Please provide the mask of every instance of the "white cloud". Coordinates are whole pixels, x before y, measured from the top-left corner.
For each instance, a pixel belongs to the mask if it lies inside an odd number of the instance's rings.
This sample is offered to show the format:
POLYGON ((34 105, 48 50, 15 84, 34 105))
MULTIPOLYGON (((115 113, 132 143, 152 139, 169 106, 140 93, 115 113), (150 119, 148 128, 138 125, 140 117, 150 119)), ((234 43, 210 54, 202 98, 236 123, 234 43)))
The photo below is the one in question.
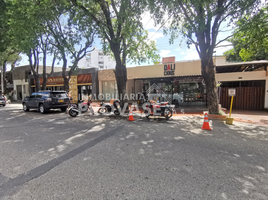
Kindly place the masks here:
POLYGON ((216 50, 216 55, 223 55, 224 52, 229 50, 233 48, 232 43, 231 43, 227 41, 225 41, 221 42, 218 46, 220 47, 214 49, 215 52, 216 50))
MULTIPOLYGON (((155 24, 154 20, 151 14, 149 13, 151 12, 145 12, 142 16, 142 21, 144 29, 148 30, 151 29, 157 30, 161 28, 161 24, 155 25, 155 24)), ((163 20, 165 21, 165 26, 169 26, 169 25, 171 22, 171 18, 167 13, 163 16, 163 20)))
POLYGON ((155 26, 154 21, 151 16, 149 12, 145 12, 142 17, 142 19, 143 27, 148 30, 150 29, 154 29, 157 30, 161 27, 159 26, 161 25, 155 26))
POLYGON ((160 56, 163 57, 169 56, 167 55, 172 51, 170 50, 161 50, 160 52, 160 56))
POLYGON ((156 38, 157 39, 165 36, 161 33, 157 32, 149 32, 148 36, 150 40, 155 40, 156 42, 156 38))
POLYGON ((186 50, 186 53, 182 52, 181 53, 182 55, 186 55, 183 57, 183 60, 193 60, 200 59, 198 54, 194 45, 190 45, 190 48, 186 50))

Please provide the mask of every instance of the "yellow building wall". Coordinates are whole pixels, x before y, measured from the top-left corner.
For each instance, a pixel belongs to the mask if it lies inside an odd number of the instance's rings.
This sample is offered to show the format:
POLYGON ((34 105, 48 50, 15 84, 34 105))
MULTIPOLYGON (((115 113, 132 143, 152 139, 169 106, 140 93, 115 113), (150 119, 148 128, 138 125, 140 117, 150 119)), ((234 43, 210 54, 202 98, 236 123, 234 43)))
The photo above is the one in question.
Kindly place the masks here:
MULTIPOLYGON (((196 60, 198 61, 169 63, 169 66, 170 65, 174 66, 175 63, 175 74, 173 75, 164 75, 164 65, 168 65, 168 64, 160 64, 147 66, 143 66, 127 68, 127 79, 149 78, 165 77, 180 76, 182 76, 201 75, 201 60, 196 60)), ((114 69, 109 69, 107 70, 103 70, 99 71, 98 76, 99 81, 103 81, 116 80, 114 72, 114 69)))
POLYGON ((169 65, 167 64, 160 64, 148 66, 143 66, 137 67, 127 68, 127 79, 146 78, 165 77, 180 76, 197 75, 201 75, 201 64, 200 60, 196 60, 198 61, 185 62, 181 62, 171 63, 168 64, 174 66, 175 63, 175 74, 173 75, 164 75, 164 65, 169 65))

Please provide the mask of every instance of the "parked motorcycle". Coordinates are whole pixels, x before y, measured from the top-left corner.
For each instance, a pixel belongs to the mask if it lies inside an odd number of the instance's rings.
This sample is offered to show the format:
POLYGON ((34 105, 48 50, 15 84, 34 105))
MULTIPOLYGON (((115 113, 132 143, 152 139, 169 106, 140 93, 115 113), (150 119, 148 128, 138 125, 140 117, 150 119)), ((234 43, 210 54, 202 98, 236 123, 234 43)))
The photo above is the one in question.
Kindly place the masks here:
POLYGON ((163 116, 167 119, 171 118, 173 114, 175 105, 170 105, 170 103, 168 102, 164 102, 158 103, 154 101, 148 101, 146 107, 148 109, 144 110, 144 113, 148 119, 150 115, 151 116, 163 116))
MULTIPOLYGON (((101 108, 99 108, 98 112, 99 114, 106 113, 110 113, 112 112, 116 115, 120 115, 120 100, 115 100, 113 103, 113 105, 109 104, 107 104, 103 102, 100 104, 101 108)), ((128 110, 128 106, 126 110, 127 112, 128 110)))
POLYGON ((68 108, 68 112, 71 117, 75 117, 80 113, 78 112, 84 113, 88 111, 89 110, 91 111, 94 116, 94 110, 93 110, 91 105, 89 105, 93 102, 90 100, 88 100, 88 102, 83 101, 85 100, 79 100, 77 104, 78 105, 73 104, 69 107, 68 108))
POLYGON ((98 113, 101 114, 106 113, 110 113, 112 109, 112 106, 109 104, 102 102, 100 104, 101 108, 99 108, 98 113))

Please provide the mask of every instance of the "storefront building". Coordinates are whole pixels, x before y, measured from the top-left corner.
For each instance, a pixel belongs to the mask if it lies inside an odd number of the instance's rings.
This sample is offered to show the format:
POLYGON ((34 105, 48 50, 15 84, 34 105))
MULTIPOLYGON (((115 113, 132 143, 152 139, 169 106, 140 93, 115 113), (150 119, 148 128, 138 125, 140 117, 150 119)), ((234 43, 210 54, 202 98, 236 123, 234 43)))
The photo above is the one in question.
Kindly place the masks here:
POLYGON ((219 92, 219 101, 222 107, 229 108, 230 106, 230 98, 228 95, 228 88, 236 88, 236 95, 234 98, 233 109, 240 110, 261 110, 268 109, 268 61, 250 61, 252 62, 231 63, 221 64, 217 65, 216 70, 216 81, 220 83, 219 92))
MULTIPOLYGON (((138 102, 137 94, 146 93, 151 100, 162 101, 177 102, 180 107, 206 107, 207 103, 206 88, 205 83, 201 75, 201 60, 194 60, 196 61, 176 62, 171 62, 147 66, 131 67, 127 69, 127 79, 128 79, 126 87, 128 96, 131 97, 131 93, 136 95, 134 101, 138 102)), ((249 110, 261 110, 268 109, 268 61, 257 61, 238 63, 227 63, 224 57, 215 58, 216 62, 216 81, 218 84, 218 89, 219 101, 222 106, 228 109, 230 105, 230 97, 228 97, 228 88, 236 88, 237 94, 234 100, 234 109, 249 110)), ((106 100, 118 98, 116 80, 114 70, 100 70, 98 75, 99 85, 99 92, 104 94, 105 101, 106 100)))
MULTIPOLYGON (((91 68, 89 69, 79 69, 76 71, 74 73, 71 77, 69 83, 69 91, 68 91, 70 95, 73 99, 75 101, 85 99, 83 100, 87 100, 89 96, 94 94, 98 94, 98 70, 95 68, 91 68)), ((53 76, 47 79, 47 83, 46 90, 63 90, 64 88, 64 80, 62 76, 62 72, 58 72, 53 74, 53 76)), ((35 92, 35 82, 33 77, 32 75, 30 81, 31 85, 30 90, 31 92, 35 92)), ((40 78, 40 83, 42 87, 43 82, 43 78, 40 78)))
MULTIPOLYGON (((31 85, 30 83, 32 75, 30 66, 28 65, 23 66, 15 67, 12 73, 13 83, 13 87, 12 89, 13 91, 11 100, 19 101, 26 97, 30 95, 32 91, 31 85)), ((60 67, 54 67, 54 72, 56 73, 61 71, 63 69, 60 67)), ((38 73, 41 74, 43 73, 43 67, 41 64, 39 67, 38 73)), ((46 66, 47 72, 50 72, 52 67, 50 66, 46 66)))
MULTIPOLYGON (((135 94, 135 100, 138 101, 136 94, 146 94, 151 99, 158 101, 168 101, 172 103, 175 99, 180 106, 206 106, 206 94, 205 85, 203 80, 201 76, 200 60, 196 61, 188 62, 177 62, 160 64, 149 66, 143 66, 139 67, 127 68, 127 76, 128 80, 126 89, 129 97, 133 94, 135 94)), ((107 94, 112 97, 116 97, 117 91, 117 87, 116 82, 115 75, 113 70, 100 70, 99 73, 99 79, 100 93, 107 94)), ((110 100, 106 98, 105 100, 110 100)))

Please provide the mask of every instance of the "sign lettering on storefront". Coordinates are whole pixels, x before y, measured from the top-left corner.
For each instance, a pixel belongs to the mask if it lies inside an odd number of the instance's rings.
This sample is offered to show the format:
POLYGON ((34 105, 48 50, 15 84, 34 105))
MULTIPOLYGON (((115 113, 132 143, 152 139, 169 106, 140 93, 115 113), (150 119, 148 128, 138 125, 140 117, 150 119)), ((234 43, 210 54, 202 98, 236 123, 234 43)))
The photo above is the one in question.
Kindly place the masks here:
MULTIPOLYGON (((47 85, 61 85, 62 84, 63 86, 64 82, 64 79, 61 77, 49 77, 47 80, 47 85)), ((43 82, 43 78, 40 78, 40 83, 42 86, 43 82)), ((35 81, 34 82, 35 84, 35 81)))
POLYGON ((175 75, 175 64, 168 64, 164 65, 164 76, 171 75, 175 75))

